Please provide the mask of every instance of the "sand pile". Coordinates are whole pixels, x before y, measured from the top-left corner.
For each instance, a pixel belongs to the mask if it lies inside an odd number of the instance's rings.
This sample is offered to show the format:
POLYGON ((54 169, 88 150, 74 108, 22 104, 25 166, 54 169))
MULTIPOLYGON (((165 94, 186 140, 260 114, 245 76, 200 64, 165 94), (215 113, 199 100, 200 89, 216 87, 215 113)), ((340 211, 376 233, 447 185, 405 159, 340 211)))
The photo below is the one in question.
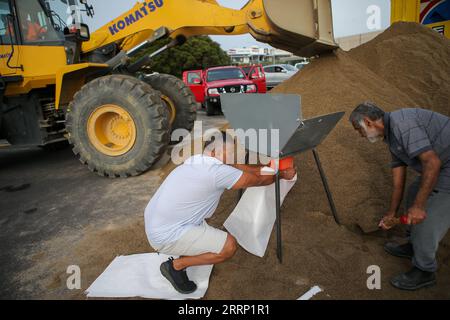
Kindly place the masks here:
MULTIPOLYGON (((324 299, 450 299, 450 278, 446 276, 449 272, 450 251, 448 246, 443 245, 439 253, 440 269, 438 274, 439 286, 427 291, 408 292, 395 289, 388 284, 389 276, 407 270, 409 261, 388 256, 382 249, 383 237, 379 234, 363 235, 349 231, 344 227, 338 227, 330 216, 318 211, 299 213, 300 197, 289 195, 283 206, 283 237, 284 261, 281 265, 276 258, 276 240, 273 232, 265 257, 261 259, 240 248, 232 259, 214 267, 205 299, 296 299, 314 285, 320 285, 325 291, 315 298, 324 299), (383 272, 382 283, 382 290, 366 290, 367 266, 379 265, 383 272)), ((149 252, 153 251, 149 245, 144 232, 144 223, 142 219, 131 218, 112 221, 106 227, 90 226, 83 230, 83 237, 70 252, 66 253, 67 243, 73 235, 57 238, 45 246, 46 250, 35 254, 32 258, 33 266, 23 277, 28 281, 35 280, 39 285, 46 299, 85 299, 84 291, 105 269, 115 256, 149 252), (67 266, 75 263, 80 266, 82 273, 82 290, 67 290, 66 285, 67 275, 66 270, 67 266), (30 275, 41 274, 42 270, 46 270, 46 276, 38 279, 30 279, 30 275), (58 255, 59 259, 56 263, 49 263, 48 255, 58 255)), ((237 191, 228 191, 223 195, 219 208, 208 223, 220 228, 236 203, 237 191)))
MULTIPOLYGON (((357 223, 365 230, 373 229, 381 216, 387 208, 391 189, 390 171, 389 164, 390 156, 384 143, 370 144, 356 133, 348 121, 348 115, 357 104, 365 100, 373 101, 387 111, 398 109, 404 107, 416 107, 428 108, 449 115, 450 87, 450 41, 431 30, 414 23, 396 23, 379 36, 364 45, 347 52, 341 50, 322 56, 289 80, 273 89, 273 93, 296 93, 302 95, 302 106, 304 118, 339 111, 347 111, 346 116, 327 139, 319 148, 320 154, 333 191, 338 210, 345 224, 357 223)), ((299 169, 304 172, 302 183, 297 185, 296 195, 306 211, 314 211, 329 212, 325 197, 317 196, 323 193, 320 181, 314 174, 315 167, 311 155, 301 155, 296 158, 299 169)))
POLYGON ((418 24, 410 23, 400 23, 393 26, 389 31, 382 34, 372 41, 350 51, 350 57, 363 64, 376 73, 386 81, 405 93, 418 104, 425 107, 442 113, 449 112, 450 73, 450 42, 439 34, 428 29, 418 24))

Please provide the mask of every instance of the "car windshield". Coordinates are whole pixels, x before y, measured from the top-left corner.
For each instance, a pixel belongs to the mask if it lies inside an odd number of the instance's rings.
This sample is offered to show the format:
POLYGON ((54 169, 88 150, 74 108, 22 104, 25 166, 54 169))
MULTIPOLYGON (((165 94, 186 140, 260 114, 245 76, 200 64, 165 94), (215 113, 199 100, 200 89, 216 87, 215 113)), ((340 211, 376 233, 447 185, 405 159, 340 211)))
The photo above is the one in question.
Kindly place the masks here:
POLYGON ((287 64, 286 64, 282 65, 282 66, 289 71, 297 71, 297 67, 296 69, 294 66, 287 64))
POLYGON ((208 82, 221 80, 232 79, 243 79, 246 77, 245 76, 241 69, 237 68, 222 68, 224 69, 219 69, 209 70, 207 74, 207 80, 208 82))
POLYGON ((242 68, 246 75, 248 75, 252 67, 248 66, 244 66, 246 67, 242 67, 242 68))

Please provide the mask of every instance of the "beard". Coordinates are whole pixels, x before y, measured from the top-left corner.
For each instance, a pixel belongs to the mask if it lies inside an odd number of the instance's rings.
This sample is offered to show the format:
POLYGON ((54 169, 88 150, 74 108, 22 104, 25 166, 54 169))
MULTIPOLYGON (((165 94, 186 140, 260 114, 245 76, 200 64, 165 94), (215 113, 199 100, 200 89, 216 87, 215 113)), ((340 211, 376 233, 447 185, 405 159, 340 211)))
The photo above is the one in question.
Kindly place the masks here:
POLYGON ((366 134, 366 138, 370 141, 368 142, 375 143, 380 141, 383 139, 383 135, 382 135, 375 129, 368 129, 365 123, 361 123, 360 125, 364 130, 366 134))
POLYGON ((367 136, 367 140, 368 138, 369 142, 374 143, 381 141, 383 139, 382 136, 367 136))

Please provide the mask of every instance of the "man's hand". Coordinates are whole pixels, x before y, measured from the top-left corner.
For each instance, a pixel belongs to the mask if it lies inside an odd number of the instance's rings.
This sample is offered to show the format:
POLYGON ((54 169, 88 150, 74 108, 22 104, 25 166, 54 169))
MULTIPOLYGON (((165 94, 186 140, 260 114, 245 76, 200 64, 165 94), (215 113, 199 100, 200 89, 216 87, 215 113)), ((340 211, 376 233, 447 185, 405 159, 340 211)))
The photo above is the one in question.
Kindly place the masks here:
POLYGON ((283 179, 288 180, 292 180, 295 176, 297 173, 296 169, 294 168, 287 168, 289 169, 281 170, 280 173, 280 177, 283 179))
POLYGON ((418 207, 412 206, 414 207, 409 208, 407 213, 408 219, 408 224, 412 224, 413 225, 421 223, 422 221, 426 219, 427 215, 426 211, 423 209, 418 207))
POLYGON ((383 216, 383 217, 379 223, 378 225, 381 229, 386 230, 388 230, 392 228, 392 225, 387 224, 386 222, 393 218, 395 216, 395 212, 389 211, 383 216))

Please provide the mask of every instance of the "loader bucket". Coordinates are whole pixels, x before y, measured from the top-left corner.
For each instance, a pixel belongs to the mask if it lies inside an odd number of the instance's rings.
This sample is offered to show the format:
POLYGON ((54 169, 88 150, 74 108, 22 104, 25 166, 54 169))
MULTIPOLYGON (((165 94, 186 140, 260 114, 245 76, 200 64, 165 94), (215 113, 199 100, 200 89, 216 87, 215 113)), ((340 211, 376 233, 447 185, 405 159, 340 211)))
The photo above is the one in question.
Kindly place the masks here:
POLYGON ((338 47, 334 40, 331 0, 262 0, 267 21, 271 28, 271 34, 263 33, 258 33, 258 30, 250 25, 251 32, 254 37, 262 42, 266 42, 275 47, 289 51, 301 56, 309 57, 323 52, 330 51, 338 47))

